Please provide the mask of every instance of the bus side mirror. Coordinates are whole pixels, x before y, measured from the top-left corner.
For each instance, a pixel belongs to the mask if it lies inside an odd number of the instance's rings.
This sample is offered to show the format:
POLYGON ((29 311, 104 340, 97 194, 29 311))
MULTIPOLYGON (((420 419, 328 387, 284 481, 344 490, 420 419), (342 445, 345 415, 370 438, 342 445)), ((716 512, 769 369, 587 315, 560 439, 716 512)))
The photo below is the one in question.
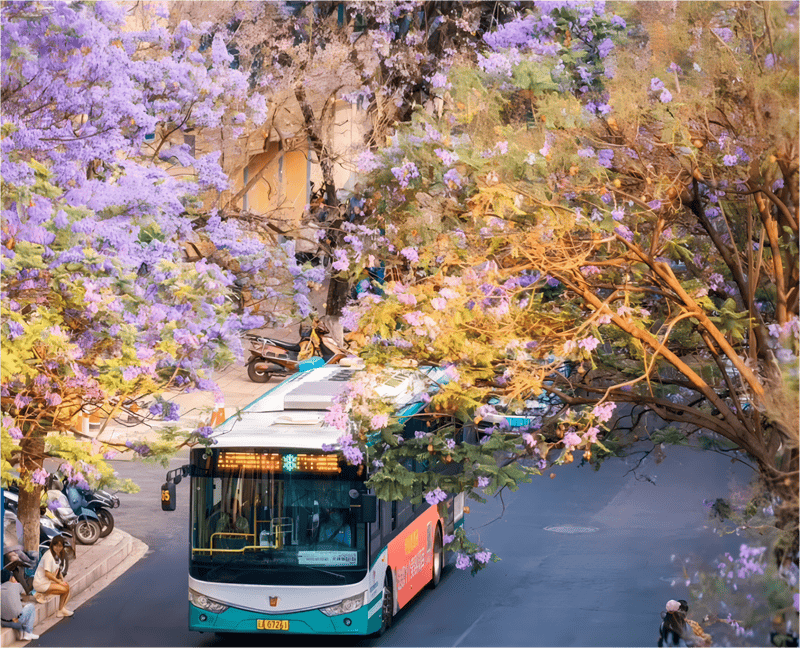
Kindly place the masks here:
POLYGON ((174 482, 165 482, 161 488, 161 507, 163 511, 172 511, 176 510, 176 490, 174 482))
POLYGON ((369 523, 373 523, 377 521, 377 496, 370 494, 363 494, 361 498, 361 505, 359 517, 361 522, 369 523))
POLYGON ((166 476, 166 482, 162 485, 161 492, 161 505, 163 511, 172 511, 176 510, 176 492, 175 485, 181 482, 182 477, 190 475, 190 465, 185 465, 169 471, 166 476))

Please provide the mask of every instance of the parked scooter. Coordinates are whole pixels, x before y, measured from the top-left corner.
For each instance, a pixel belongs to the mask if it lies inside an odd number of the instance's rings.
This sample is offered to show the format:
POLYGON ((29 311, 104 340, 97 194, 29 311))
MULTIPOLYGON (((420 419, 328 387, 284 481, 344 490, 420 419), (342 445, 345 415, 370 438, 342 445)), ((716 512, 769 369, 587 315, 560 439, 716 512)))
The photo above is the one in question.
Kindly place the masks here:
MULTIPOLYGON (((40 507, 40 532, 39 541, 40 545, 49 545, 50 540, 57 535, 63 535, 70 543, 73 536, 73 527, 79 520, 65 501, 66 508, 59 509, 52 511, 45 506, 40 507)), ((5 522, 6 526, 18 522, 18 491, 9 489, 4 494, 4 503, 7 517, 5 522)))
POLYGON ((247 363, 247 373, 251 381, 258 383, 267 383, 273 375, 286 376, 298 371, 300 362, 313 357, 321 358, 321 364, 332 364, 347 356, 347 352, 334 341, 329 332, 319 321, 312 326, 300 326, 300 341, 296 343, 285 342, 271 338, 248 334, 244 336, 251 344, 250 357, 247 363))
POLYGON ((59 507, 55 510, 60 511, 65 507, 63 502, 78 517, 74 527, 75 538, 82 544, 89 545, 93 544, 100 538, 101 526, 97 515, 94 510, 88 507, 86 500, 75 486, 69 483, 65 489, 60 480, 53 478, 50 483, 52 487, 48 492, 48 499, 59 499, 59 507))
POLYGON ((82 489, 69 483, 67 479, 63 477, 62 486, 69 496, 70 489, 74 488, 79 496, 83 497, 86 507, 92 510, 96 515, 101 528, 100 535, 101 538, 109 535, 114 528, 115 522, 112 514, 110 510, 119 507, 120 501, 116 495, 102 489, 90 490, 82 489))

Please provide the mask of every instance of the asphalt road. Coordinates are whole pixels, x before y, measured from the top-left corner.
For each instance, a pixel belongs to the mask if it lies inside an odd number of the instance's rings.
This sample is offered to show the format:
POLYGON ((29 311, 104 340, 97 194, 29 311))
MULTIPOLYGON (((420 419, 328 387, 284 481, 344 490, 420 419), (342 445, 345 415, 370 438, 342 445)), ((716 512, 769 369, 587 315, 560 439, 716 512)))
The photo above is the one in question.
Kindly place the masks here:
POLYGON ((401 612, 394 625, 382 638, 348 639, 254 635, 215 636, 187 630, 188 492, 186 480, 178 486, 178 510, 169 514, 160 510, 160 488, 166 470, 142 463, 114 462, 120 476, 133 478, 143 489, 138 495, 121 495, 122 506, 114 512, 118 526, 149 544, 150 552, 124 575, 31 645, 40 646, 384 645, 395 646, 654 646, 662 608, 669 598, 690 598, 682 583, 671 584, 680 576, 682 559, 692 553, 709 559, 738 545, 735 537, 720 538, 707 529, 707 510, 701 500, 726 496, 733 480, 743 484, 750 476, 747 469, 719 456, 683 448, 672 448, 660 466, 645 463, 637 474, 647 473, 656 483, 639 479, 629 471, 634 462, 608 461, 597 473, 588 466, 574 465, 557 470, 555 479, 543 478, 483 505, 472 503, 466 526, 503 559, 473 577, 449 565, 437 590, 426 590, 401 612))

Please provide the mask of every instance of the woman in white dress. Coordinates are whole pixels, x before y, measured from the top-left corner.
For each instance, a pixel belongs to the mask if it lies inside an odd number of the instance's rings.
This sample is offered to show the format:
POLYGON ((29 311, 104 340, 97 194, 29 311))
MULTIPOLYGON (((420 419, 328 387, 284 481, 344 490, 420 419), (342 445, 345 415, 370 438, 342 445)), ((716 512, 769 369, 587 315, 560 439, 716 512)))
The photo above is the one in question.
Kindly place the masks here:
POLYGON ((33 585, 36 592, 36 600, 44 603, 46 595, 56 595, 60 596, 59 608, 56 612, 56 616, 63 617, 73 616, 73 612, 65 607, 70 597, 70 587, 61 574, 62 557, 65 550, 65 542, 63 537, 57 536, 51 540, 50 547, 44 554, 40 560, 33 579, 33 585))

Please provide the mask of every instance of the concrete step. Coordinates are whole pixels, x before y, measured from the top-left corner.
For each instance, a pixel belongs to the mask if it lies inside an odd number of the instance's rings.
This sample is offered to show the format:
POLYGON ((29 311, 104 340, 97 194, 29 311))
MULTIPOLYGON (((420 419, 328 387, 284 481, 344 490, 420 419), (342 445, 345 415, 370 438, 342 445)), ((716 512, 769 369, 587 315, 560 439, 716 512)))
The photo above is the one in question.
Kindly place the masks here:
MULTIPOLYGON (((123 562, 130 556, 136 544, 143 544, 128 533, 115 528, 110 534, 93 545, 87 546, 78 544, 76 548, 76 558, 71 560, 66 578, 71 590, 71 598, 66 607, 74 609, 74 602, 81 598, 81 594, 123 562)), ((52 596, 43 604, 34 602, 36 609, 36 621, 35 626, 50 625, 58 619, 55 615, 58 605, 58 596, 52 596)), ((0 643, 3 647, 24 646, 26 642, 17 641, 15 631, 10 628, 3 628, 0 643)))

